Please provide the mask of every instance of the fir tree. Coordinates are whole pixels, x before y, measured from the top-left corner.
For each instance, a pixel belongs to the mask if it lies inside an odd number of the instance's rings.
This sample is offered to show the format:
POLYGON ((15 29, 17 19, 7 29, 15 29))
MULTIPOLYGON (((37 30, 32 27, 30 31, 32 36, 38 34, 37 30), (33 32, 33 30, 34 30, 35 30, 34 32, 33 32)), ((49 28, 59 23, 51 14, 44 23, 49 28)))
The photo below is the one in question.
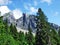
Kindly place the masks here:
POLYGON ((21 30, 18 34, 19 36, 18 40, 21 42, 18 44, 22 45, 26 44, 25 41, 25 36, 23 32, 21 30))
POLYGON ((59 28, 58 34, 60 37, 60 26, 59 28))
POLYGON ((36 15, 37 19, 36 23, 37 25, 36 26, 37 32, 36 30, 36 35, 35 40, 36 38, 36 44, 34 45, 44 45, 45 44, 44 42, 45 38, 44 40, 46 33, 45 32, 47 31, 44 31, 48 28, 46 27, 47 25, 46 26, 47 18, 48 17, 46 17, 40 7, 38 10, 37 17, 36 15))
POLYGON ((15 39, 17 40, 18 33, 17 32, 16 25, 15 27, 12 23, 10 26, 10 33, 14 38, 15 39))
POLYGON ((32 30, 30 26, 30 22, 29 21, 28 28, 28 33, 27 37, 28 35, 27 40, 29 45, 33 45, 33 37, 32 30))
POLYGON ((4 20, 5 29, 7 33, 5 34, 9 34, 10 32, 10 30, 8 24, 8 19, 6 18, 5 22, 4 20))

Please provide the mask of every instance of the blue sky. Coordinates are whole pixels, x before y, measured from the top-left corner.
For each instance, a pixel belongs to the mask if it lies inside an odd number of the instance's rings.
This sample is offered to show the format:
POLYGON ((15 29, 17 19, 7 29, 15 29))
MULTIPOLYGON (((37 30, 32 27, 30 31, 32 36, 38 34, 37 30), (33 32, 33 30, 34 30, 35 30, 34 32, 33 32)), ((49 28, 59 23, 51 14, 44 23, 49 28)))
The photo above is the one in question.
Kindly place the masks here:
POLYGON ((0 10, 3 11, 2 9, 7 10, 7 11, 4 11, 4 12, 9 12, 9 11, 12 11, 16 19, 18 19, 19 17, 21 17, 22 14, 23 12, 28 14, 36 14, 37 11, 38 10, 38 8, 41 8, 42 10, 48 18, 48 21, 60 25, 60 0, 0 0, 0 7, 2 8, 0 10), (5 6, 4 8, 3 6, 5 6), (3 8, 2 7, 3 7, 3 8), (6 9, 5 9, 6 8, 6 9))

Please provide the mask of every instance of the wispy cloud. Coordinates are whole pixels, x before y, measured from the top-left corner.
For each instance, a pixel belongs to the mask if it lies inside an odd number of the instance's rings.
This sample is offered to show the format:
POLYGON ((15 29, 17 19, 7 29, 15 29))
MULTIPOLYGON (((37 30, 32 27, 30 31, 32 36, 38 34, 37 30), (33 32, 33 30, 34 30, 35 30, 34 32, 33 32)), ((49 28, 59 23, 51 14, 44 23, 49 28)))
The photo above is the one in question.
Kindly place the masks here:
MULTIPOLYGON (((24 4, 24 8, 29 12, 26 13, 31 14, 35 14, 37 11, 37 7, 36 9, 33 5, 32 7, 32 4, 28 3, 26 4, 24 4)), ((38 4, 33 4, 36 6, 38 4)), ((36 3, 36 2, 35 1, 35 3, 36 3)))
POLYGON ((34 6, 37 6, 38 2, 35 0, 34 2, 34 6))
POLYGON ((52 0, 41 0, 42 3, 46 2, 46 4, 47 2, 49 6, 52 2, 52 0))
POLYGON ((33 6, 29 3, 24 3, 24 8, 27 10, 29 10, 30 6, 33 6))
POLYGON ((54 14, 54 16, 58 16, 59 14, 59 12, 57 10, 54 14))
POLYGON ((0 0, 0 5, 7 5, 13 2, 11 1, 13 0, 0 0))

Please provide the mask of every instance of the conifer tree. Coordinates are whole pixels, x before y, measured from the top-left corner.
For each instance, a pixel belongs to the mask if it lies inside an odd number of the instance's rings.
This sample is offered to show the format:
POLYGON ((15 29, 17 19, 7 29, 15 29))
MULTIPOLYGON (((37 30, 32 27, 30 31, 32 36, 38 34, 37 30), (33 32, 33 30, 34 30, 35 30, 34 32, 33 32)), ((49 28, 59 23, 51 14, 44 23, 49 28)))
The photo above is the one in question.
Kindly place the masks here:
POLYGON ((33 45, 33 37, 32 30, 30 26, 30 22, 29 21, 28 28, 28 35, 27 40, 29 45, 33 45))
POLYGON ((36 35, 35 40, 36 38, 36 44, 34 45, 45 45, 44 41, 45 39, 44 38, 46 37, 43 37, 47 34, 45 32, 47 31, 44 31, 48 28, 45 26, 47 26, 46 22, 47 24, 47 17, 46 17, 40 7, 38 10, 37 17, 36 15, 37 19, 36 23, 37 25, 36 26, 37 32, 36 30, 36 35))
POLYGON ((59 28, 58 34, 60 37, 60 26, 59 28))
POLYGON ((18 40, 21 42, 18 44, 22 45, 26 44, 25 41, 25 36, 23 32, 21 30, 18 34, 19 36, 18 40))
POLYGON ((6 17, 6 20, 4 22, 6 33, 7 35, 8 33, 9 35, 10 31, 8 24, 8 19, 6 17))
POLYGON ((14 38, 15 39, 17 40, 17 37, 18 35, 16 27, 12 24, 10 26, 10 33, 14 38))
MULTIPOLYGON (((5 25, 3 23, 3 16, 1 16, 0 19, 0 34, 4 33, 5 32, 4 28, 5 30, 5 25)), ((0 15, 1 15, 1 14, 0 13, 0 15)))

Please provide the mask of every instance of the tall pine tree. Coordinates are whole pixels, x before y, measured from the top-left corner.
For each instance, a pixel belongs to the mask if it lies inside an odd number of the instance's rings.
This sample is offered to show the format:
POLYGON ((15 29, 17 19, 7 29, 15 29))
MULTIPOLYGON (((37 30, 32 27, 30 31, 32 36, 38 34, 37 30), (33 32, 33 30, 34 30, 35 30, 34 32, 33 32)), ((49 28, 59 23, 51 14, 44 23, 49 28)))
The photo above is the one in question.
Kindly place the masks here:
POLYGON ((32 30, 30 26, 30 22, 29 21, 28 28, 28 35, 27 40, 28 38, 28 43, 29 45, 33 45, 33 37, 32 30))
POLYGON ((16 25, 15 27, 12 23, 10 26, 10 33, 13 37, 13 38, 17 40, 18 34, 16 27, 16 25))
POLYGON ((37 19, 36 24, 37 24, 36 27, 37 31, 36 29, 36 38, 35 36, 36 42, 35 40, 36 44, 34 45, 47 45, 45 44, 46 42, 44 38, 46 37, 46 32, 45 34, 47 27, 47 23, 46 25, 47 21, 47 17, 46 17, 40 7, 38 10, 38 12, 36 18, 37 19))

